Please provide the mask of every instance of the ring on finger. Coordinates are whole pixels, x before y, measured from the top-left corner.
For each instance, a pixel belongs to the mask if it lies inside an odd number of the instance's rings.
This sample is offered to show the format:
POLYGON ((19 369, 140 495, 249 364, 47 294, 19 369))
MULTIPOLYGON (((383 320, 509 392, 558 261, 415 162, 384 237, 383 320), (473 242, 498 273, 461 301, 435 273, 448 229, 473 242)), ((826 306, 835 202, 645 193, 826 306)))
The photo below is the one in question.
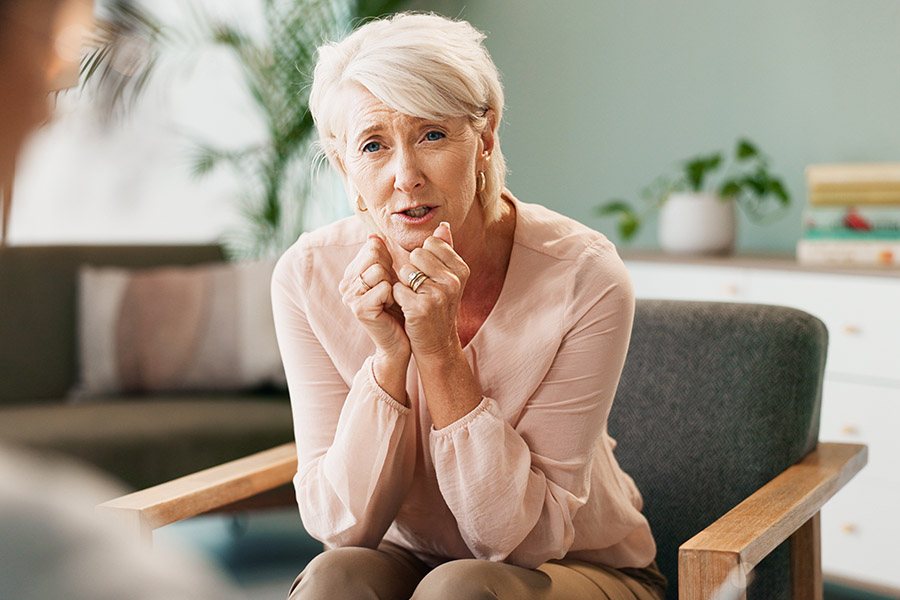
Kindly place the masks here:
POLYGON ((365 292, 367 292, 373 288, 365 281, 365 280, 362 275, 362 273, 361 272, 358 276, 360 281, 364 288, 365 292))
POLYGON ((428 280, 428 276, 421 271, 416 271, 411 273, 408 279, 408 285, 412 290, 413 292, 417 292, 418 289, 427 278, 428 280))

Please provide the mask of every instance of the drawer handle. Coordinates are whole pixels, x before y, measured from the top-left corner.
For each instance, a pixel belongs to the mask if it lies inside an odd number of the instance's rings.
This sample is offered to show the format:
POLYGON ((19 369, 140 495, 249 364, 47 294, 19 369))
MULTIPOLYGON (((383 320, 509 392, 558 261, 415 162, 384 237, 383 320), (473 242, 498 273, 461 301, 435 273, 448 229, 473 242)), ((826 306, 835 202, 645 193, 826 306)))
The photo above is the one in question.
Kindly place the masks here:
POLYGON ((861 333, 861 329, 857 324, 848 323, 843 325, 842 331, 849 335, 856 335, 861 333))
POLYGON ((855 425, 844 425, 841 429, 842 433, 849 436, 857 436, 859 433, 859 428, 855 425))
POLYGON ((858 526, 854 523, 844 523, 840 528, 841 532, 848 534, 854 534, 858 532, 858 526))
POLYGON ((737 296, 740 290, 738 285, 733 283, 728 283, 724 285, 723 290, 724 294, 728 296, 737 296))

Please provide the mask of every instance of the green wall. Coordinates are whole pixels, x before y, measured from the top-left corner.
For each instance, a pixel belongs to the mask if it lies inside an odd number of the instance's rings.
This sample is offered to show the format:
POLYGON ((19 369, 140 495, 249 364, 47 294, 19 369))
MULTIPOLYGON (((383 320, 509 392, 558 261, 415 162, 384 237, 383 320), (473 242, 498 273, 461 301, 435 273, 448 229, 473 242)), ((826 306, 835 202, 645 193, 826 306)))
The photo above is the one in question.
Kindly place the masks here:
MULTIPOLYGON (((661 173, 674 173, 678 160, 719 149, 730 149, 738 136, 749 136, 772 160, 774 170, 782 175, 795 201, 787 216, 773 225, 759 226, 741 217, 738 250, 791 251, 799 235, 805 193, 804 166, 819 162, 900 160, 900 3, 896 0, 759 0, 738 2, 717 0, 563 0, 555 3, 536 0, 417 0, 411 7, 465 18, 488 34, 487 45, 502 73, 508 106, 501 139, 510 166, 509 187, 521 200, 539 202, 591 225, 616 239, 613 222, 594 217, 593 206, 613 196, 636 197, 639 190, 661 173)), ((655 224, 651 223, 632 245, 656 246, 655 224)))

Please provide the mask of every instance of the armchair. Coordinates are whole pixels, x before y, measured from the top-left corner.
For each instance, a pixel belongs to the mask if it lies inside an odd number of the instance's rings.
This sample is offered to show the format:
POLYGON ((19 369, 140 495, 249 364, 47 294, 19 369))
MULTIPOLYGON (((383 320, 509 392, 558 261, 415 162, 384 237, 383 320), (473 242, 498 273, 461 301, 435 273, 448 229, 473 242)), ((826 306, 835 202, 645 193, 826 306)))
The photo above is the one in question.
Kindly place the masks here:
MULTIPOLYGON (((616 454, 625 471, 634 477, 645 499, 644 511, 657 538, 659 567, 670 580, 669 598, 822 598, 819 521, 819 508, 866 464, 866 446, 818 442, 818 423, 828 333, 821 321, 801 311, 783 307, 742 304, 638 300, 631 344, 609 424, 610 433, 620 442, 616 454), (752 569, 756 573, 748 590, 743 590, 742 575, 752 569)), ((148 540, 157 527, 232 503, 289 482, 297 467, 293 444, 279 447, 104 503, 97 510, 148 540)))

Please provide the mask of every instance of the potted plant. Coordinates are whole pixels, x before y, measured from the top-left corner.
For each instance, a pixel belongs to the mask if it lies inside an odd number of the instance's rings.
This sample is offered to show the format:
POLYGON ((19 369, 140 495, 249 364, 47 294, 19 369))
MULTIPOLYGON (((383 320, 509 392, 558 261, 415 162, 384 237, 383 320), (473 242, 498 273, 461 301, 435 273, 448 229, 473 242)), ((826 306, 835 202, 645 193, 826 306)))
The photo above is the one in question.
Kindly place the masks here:
POLYGON ((165 23, 134 0, 112 0, 103 7, 89 50, 82 62, 83 87, 90 88, 102 114, 117 116, 125 114, 143 96, 150 79, 160 79, 168 71, 189 68, 205 53, 225 48, 239 64, 243 85, 265 127, 266 138, 260 143, 238 149, 221 147, 196 138, 192 139, 195 154, 189 158, 194 174, 207 175, 221 163, 229 163, 238 169, 246 186, 240 192, 245 226, 226 234, 223 243, 231 258, 277 256, 304 231, 303 214, 311 171, 308 151, 315 138, 313 121, 308 109, 309 87, 304 79, 312 74, 318 45, 368 17, 390 13, 406 0, 259 0, 267 29, 260 39, 247 33, 245 23, 232 22, 208 13, 197 0, 185 4, 189 19, 185 24, 165 23))
POLYGON ((719 254, 732 252, 735 236, 735 205, 739 206, 752 221, 762 223, 782 216, 790 201, 790 197, 781 179, 771 173, 768 160, 751 141, 742 138, 737 141, 732 162, 726 166, 723 152, 697 156, 681 163, 682 170, 676 179, 661 176, 641 191, 644 209, 640 211, 623 199, 613 199, 598 207, 597 214, 604 217, 614 216, 618 218, 618 231, 623 240, 630 241, 648 217, 659 210, 659 238, 661 247, 667 252, 686 254, 719 254), (713 181, 712 175, 721 169, 723 173, 718 182, 713 181))

